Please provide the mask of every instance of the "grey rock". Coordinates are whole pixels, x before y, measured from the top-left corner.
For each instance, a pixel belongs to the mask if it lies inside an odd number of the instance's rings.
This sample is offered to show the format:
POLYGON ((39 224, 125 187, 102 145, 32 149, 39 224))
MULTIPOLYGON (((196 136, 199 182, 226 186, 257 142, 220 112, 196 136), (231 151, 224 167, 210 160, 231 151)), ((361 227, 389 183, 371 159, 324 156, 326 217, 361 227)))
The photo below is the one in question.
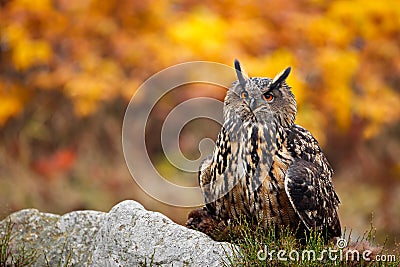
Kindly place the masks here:
POLYGON ((7 232, 7 226, 10 222, 13 228, 11 233, 13 237, 10 243, 11 250, 15 256, 22 256, 22 247, 26 253, 36 252, 36 259, 32 266, 66 266, 66 262, 69 266, 73 265, 80 266, 88 266, 91 262, 91 255, 88 250, 92 245, 99 228, 99 225, 106 213, 94 211, 78 211, 69 213, 62 216, 46 213, 42 213, 35 209, 26 209, 12 214, 0 223, 0 239, 4 239, 4 237, 7 232))
POLYGON ((146 211, 139 203, 132 201, 124 201, 113 208, 108 214, 97 235, 92 258, 94 263, 104 266, 127 266, 150 265, 187 266, 220 266, 226 255, 232 253, 231 245, 213 241, 207 236, 200 232, 188 229, 171 221, 169 218, 159 213, 146 211))
POLYGON ((21 251, 21 246, 26 251, 36 251, 37 254, 33 266, 94 266, 151 266, 155 265, 166 266, 220 266, 222 262, 228 262, 227 257, 233 254, 232 249, 237 249, 230 244, 217 242, 200 232, 188 229, 175 223, 165 216, 159 213, 145 210, 142 205, 134 201, 128 200, 120 203, 113 207, 109 213, 93 211, 76 211, 61 216, 47 213, 43 213, 33 209, 23 210, 12 214, 0 223, 0 240, 4 240, 9 222, 13 224, 12 233, 13 238, 10 243, 10 247, 16 257, 21 251))

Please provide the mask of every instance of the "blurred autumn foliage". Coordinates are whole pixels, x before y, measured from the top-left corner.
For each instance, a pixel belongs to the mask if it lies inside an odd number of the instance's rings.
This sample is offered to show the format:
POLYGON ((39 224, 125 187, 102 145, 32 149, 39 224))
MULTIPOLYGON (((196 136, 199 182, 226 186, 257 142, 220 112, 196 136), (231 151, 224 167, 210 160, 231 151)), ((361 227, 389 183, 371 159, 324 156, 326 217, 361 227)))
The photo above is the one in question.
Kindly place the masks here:
POLYGON ((175 1, 157 0, 153 1, 47 0, 0 0, 0 37, 0 199, 4 215, 16 209, 31 207, 58 212, 81 208, 107 209, 123 198, 135 198, 151 208, 161 210, 179 222, 185 221, 186 211, 176 212, 176 208, 162 206, 149 198, 134 185, 125 166, 121 149, 121 127, 124 111, 130 98, 141 83, 158 71, 175 64, 193 60, 207 60, 231 65, 234 58, 239 58, 251 76, 273 76, 287 66, 292 66, 293 72, 287 81, 293 88, 299 105, 298 123, 309 129, 319 140, 336 171, 335 184, 343 203, 341 214, 344 224, 362 231, 372 211, 382 233, 400 237, 400 93, 400 1, 394 0, 371 1, 367 0, 339 1, 302 0, 298 1, 175 1))

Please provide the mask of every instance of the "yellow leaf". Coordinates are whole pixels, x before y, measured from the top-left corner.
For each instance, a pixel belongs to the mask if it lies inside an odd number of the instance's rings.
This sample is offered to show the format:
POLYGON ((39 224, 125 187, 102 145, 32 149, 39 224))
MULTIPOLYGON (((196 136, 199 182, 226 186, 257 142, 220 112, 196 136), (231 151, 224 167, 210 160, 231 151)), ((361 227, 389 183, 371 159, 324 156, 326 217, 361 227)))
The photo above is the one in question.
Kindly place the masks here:
POLYGON ((52 1, 50 0, 37 0, 33 1, 27 0, 16 0, 11 2, 13 6, 13 7, 33 11, 47 11, 51 9, 52 5, 52 1))
POLYGON ((211 56, 215 57, 222 53, 225 49, 227 28, 230 26, 216 14, 206 9, 200 9, 194 11, 174 24, 170 25, 168 28, 168 34, 171 39, 179 45, 196 55, 211 56))
POLYGON ((357 53, 335 49, 322 49, 318 55, 317 61, 323 76, 324 88, 326 93, 323 98, 324 100, 324 104, 328 110, 332 112, 337 124, 340 129, 344 131, 348 129, 350 125, 352 116, 352 109, 354 97, 352 89, 352 80, 357 70, 359 62, 357 53))
POLYGON ((24 106, 23 104, 25 96, 24 94, 20 93, 20 92, 17 87, 7 88, 5 88, 5 86, 0 80, 0 126, 4 124, 9 118, 16 115, 22 111, 24 106))
POLYGON ((12 53, 12 60, 16 68, 20 70, 24 70, 34 65, 48 62, 52 54, 50 46, 45 42, 41 41, 20 40, 22 41, 17 42, 14 47, 12 53))

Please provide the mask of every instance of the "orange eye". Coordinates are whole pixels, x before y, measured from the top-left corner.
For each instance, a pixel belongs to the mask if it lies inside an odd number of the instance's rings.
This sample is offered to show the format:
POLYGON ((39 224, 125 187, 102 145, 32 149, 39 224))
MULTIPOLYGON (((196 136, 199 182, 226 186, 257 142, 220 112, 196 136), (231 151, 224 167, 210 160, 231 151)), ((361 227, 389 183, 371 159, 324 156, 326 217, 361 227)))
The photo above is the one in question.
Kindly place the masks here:
POLYGON ((271 93, 267 93, 263 94, 263 99, 268 102, 269 102, 273 101, 274 97, 271 93))
POLYGON ((245 91, 244 90, 241 94, 241 98, 247 98, 248 96, 247 92, 245 91))

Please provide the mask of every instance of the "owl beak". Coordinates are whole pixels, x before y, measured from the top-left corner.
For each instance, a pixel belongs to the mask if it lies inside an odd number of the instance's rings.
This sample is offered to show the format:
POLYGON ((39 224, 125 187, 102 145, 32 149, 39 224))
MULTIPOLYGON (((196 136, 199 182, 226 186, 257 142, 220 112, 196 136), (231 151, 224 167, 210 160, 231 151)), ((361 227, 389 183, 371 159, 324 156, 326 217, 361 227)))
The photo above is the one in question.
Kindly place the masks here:
POLYGON ((255 99, 253 97, 252 99, 251 97, 249 106, 252 111, 254 111, 257 107, 257 103, 255 99))

